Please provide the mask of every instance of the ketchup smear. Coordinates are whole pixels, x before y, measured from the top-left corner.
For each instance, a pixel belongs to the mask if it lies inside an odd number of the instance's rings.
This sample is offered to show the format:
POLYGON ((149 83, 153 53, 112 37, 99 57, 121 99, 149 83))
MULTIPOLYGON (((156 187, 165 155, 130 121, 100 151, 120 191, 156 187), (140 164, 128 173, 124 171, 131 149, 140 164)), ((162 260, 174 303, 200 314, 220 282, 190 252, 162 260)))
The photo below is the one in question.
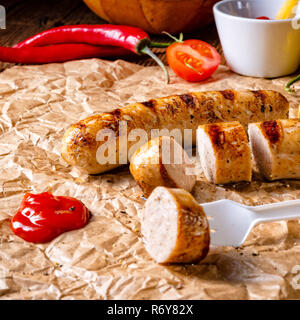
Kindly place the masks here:
POLYGON ((266 20, 270 20, 270 18, 265 16, 261 16, 256 18, 257 19, 266 20))
POLYGON ((16 235, 29 242, 40 243, 48 242, 64 232, 80 228, 86 225, 91 215, 89 211, 82 202, 74 198, 61 196, 55 196, 48 192, 38 194, 26 193, 18 211, 13 217, 11 221, 11 228, 16 235))

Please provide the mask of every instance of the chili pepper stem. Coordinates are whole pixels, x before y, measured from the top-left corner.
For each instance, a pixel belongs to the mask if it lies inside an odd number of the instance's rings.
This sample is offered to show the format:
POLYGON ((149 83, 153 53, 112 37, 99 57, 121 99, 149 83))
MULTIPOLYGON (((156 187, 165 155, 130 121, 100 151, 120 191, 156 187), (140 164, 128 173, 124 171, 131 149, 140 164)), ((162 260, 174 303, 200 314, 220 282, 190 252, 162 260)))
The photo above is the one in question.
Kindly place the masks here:
POLYGON ((290 87, 295 83, 300 80, 300 75, 299 75, 297 76, 288 82, 285 87, 285 90, 290 93, 294 92, 295 90, 290 87))
POLYGON ((167 85, 170 81, 169 74, 165 66, 159 58, 158 58, 147 46, 142 49, 141 48, 141 52, 148 55, 153 59, 155 60, 157 64, 161 67, 165 74, 167 82, 167 85))
POLYGON ((172 43, 165 43, 151 42, 151 47, 156 48, 165 48, 169 47, 172 43))

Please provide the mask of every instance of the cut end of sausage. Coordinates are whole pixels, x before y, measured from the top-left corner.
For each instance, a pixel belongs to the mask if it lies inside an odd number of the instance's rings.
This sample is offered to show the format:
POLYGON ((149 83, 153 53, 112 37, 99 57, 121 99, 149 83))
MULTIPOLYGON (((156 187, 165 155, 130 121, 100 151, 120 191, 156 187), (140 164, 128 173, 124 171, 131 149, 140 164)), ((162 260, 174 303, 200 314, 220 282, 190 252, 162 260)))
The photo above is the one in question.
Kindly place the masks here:
POLYGON ((216 166, 217 162, 216 157, 211 141, 209 137, 205 132, 204 128, 200 126, 197 130, 197 141, 201 165, 205 176, 207 180, 213 183, 216 183, 216 173, 217 169, 216 166))
POLYGON ((177 143, 175 139, 165 136, 160 138, 161 147, 160 149, 161 157, 160 155, 161 163, 161 171, 164 176, 164 169, 166 172, 165 178, 173 181, 175 186, 186 190, 191 192, 195 185, 196 181, 196 175, 193 173, 194 165, 192 161, 189 157, 185 150, 177 143))
POLYGON ((249 125, 248 131, 251 149, 257 166, 261 174, 265 177, 270 180, 272 179, 272 155, 269 143, 267 138, 265 137, 258 124, 254 123, 249 125))
POLYGON ((133 176, 143 191, 145 196, 149 196, 156 187, 161 186, 184 189, 190 192, 193 188, 196 182, 196 176, 193 171, 194 167, 194 164, 185 151, 172 137, 163 136, 151 140, 135 152, 131 159, 130 170, 133 176))
POLYGON ((169 263, 189 263, 198 261, 204 258, 208 254, 210 240, 209 231, 209 225, 202 207, 197 203, 190 193, 182 189, 170 189, 163 187, 157 187, 152 193, 146 202, 143 212, 142 223, 142 232, 144 239, 146 249, 150 256, 158 263, 164 264, 169 263))
POLYGON ((171 193, 164 188, 158 187, 155 192, 153 192, 146 202, 144 210, 145 210, 143 218, 142 231, 145 241, 145 247, 151 257, 159 263, 163 263, 167 262, 172 254, 173 250, 176 246, 176 244, 178 233, 177 223, 178 219, 178 214, 177 205, 171 193))

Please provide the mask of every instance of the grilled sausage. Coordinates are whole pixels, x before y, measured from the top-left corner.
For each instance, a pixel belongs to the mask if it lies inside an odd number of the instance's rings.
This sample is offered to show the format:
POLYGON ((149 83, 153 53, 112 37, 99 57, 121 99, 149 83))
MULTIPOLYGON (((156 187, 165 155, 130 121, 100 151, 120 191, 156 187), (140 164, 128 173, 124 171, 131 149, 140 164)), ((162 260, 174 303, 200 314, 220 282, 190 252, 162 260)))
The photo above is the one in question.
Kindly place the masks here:
MULTIPOLYGON (((192 133, 191 144, 195 144, 196 136, 196 130, 199 125, 208 123, 227 122, 238 120, 246 129, 248 123, 253 122, 288 118, 289 104, 285 97, 274 91, 242 91, 226 90, 224 91, 196 92, 156 99, 141 103, 136 103, 111 112, 94 115, 73 125, 65 132, 62 143, 62 157, 70 164, 78 167, 91 174, 95 174, 107 171, 127 162, 127 150, 135 151, 140 145, 126 137, 126 132, 120 132, 120 122, 126 121, 128 134, 134 129, 143 129, 147 136, 143 143, 155 137, 150 136, 151 129, 176 129, 186 138, 188 134, 184 129, 190 129, 192 133), (99 132, 103 133, 103 130, 107 130, 115 136, 115 140, 111 139, 107 143, 99 136, 99 132), (113 152, 108 157, 111 161, 107 160, 102 152, 106 144, 110 143, 113 152), (125 144, 125 150, 122 149, 125 144)), ((173 135, 165 132, 157 135, 173 135)))
POLYGON ((191 192, 196 182, 196 175, 193 174, 192 170, 194 166, 191 160, 183 148, 176 142, 174 138, 162 136, 149 141, 136 151, 130 160, 130 171, 133 176, 143 191, 145 197, 148 197, 155 188, 159 186, 163 186, 173 188, 181 188, 191 192))
POLYGON ((284 120, 269 121, 258 123, 249 124, 249 135, 251 148, 258 168, 265 178, 269 180, 274 180, 286 178, 296 179, 300 179, 300 119, 290 119, 284 120))
POLYGON ((141 224, 141 229, 143 236, 146 250, 155 261, 162 264, 171 263, 190 263, 199 261, 205 257, 209 251, 210 237, 209 225, 205 214, 202 208, 196 201, 190 193, 182 189, 170 189, 163 187, 157 187, 147 200, 143 212, 141 224))
POLYGON ((251 165, 251 154, 249 145, 247 135, 242 125, 238 122, 231 122, 229 123, 225 123, 201 125, 197 130, 197 138, 198 152, 203 170, 206 178, 211 182, 218 184, 223 184, 242 181, 251 181, 251 176, 252 172, 251 165))

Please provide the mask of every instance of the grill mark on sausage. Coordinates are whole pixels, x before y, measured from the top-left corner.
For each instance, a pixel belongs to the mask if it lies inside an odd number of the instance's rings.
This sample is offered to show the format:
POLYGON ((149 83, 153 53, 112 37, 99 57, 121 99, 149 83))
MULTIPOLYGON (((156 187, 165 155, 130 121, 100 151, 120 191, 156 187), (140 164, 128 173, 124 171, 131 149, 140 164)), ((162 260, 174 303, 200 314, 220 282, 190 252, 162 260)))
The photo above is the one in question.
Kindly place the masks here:
POLYGON ((213 110, 212 110, 208 112, 208 122, 207 120, 208 123, 221 122, 218 120, 220 120, 218 116, 217 118, 217 116, 213 110))
POLYGON ((235 100, 235 95, 233 90, 224 90, 219 92, 223 95, 224 98, 228 100, 233 101, 235 100))
MULTIPOLYGON (((98 143, 97 138, 92 135, 91 135, 85 130, 89 127, 85 123, 79 122, 75 124, 72 126, 79 129, 79 130, 74 137, 72 141, 73 144, 80 147, 87 147, 91 149, 91 148, 95 147, 98 143)), ((112 130, 114 133, 116 138, 119 134, 119 130, 118 121, 113 121, 115 122, 109 122, 102 128, 103 130, 108 129, 112 130)))
POLYGON ((261 126, 271 143, 274 144, 278 142, 280 138, 280 128, 278 122, 275 120, 271 121, 266 121, 261 124, 261 126))
POLYGON ((107 112, 110 114, 115 118, 118 120, 120 119, 121 114, 121 110, 118 108, 110 112, 107 112))
POLYGON ((110 112, 104 113, 107 115, 112 115, 113 117, 113 119, 108 121, 105 121, 103 126, 102 129, 103 130, 107 129, 111 130, 115 133, 115 137, 119 136, 119 123, 122 119, 121 120, 122 113, 120 108, 118 108, 110 112))
POLYGON ((106 124, 104 128, 103 126, 104 131, 105 129, 109 129, 113 131, 114 131, 115 135, 118 136, 119 136, 119 125, 118 121, 114 122, 111 122, 106 124))
POLYGON ((260 99, 263 105, 265 105, 266 97, 266 95, 264 91, 262 90, 252 90, 251 92, 253 93, 255 97, 260 99))
POLYGON ((140 103, 142 104, 146 107, 152 109, 155 113, 156 100, 152 99, 151 100, 143 102, 140 103))
POLYGON ((95 144, 96 146, 96 140, 92 137, 87 134, 88 133, 83 132, 79 132, 74 138, 73 140, 73 144, 81 147, 88 146, 89 148, 94 146, 95 144))
POLYGON ((215 110, 215 103, 213 99, 214 98, 208 97, 206 99, 202 99, 202 100, 200 103, 200 109, 204 110, 201 112, 206 112, 207 114, 207 122, 209 123, 224 122, 216 115, 215 110))
POLYGON ((180 109, 180 107, 177 101, 175 100, 177 99, 172 99, 172 103, 166 102, 166 110, 173 114, 179 109, 180 109))
POLYGON ((86 124, 82 123, 83 122, 79 122, 74 124, 73 123, 72 127, 80 129, 85 129, 87 127, 86 124))
POLYGON ((179 95, 180 99, 190 107, 193 108, 195 107, 195 103, 194 98, 191 94, 181 94, 183 95, 179 95))
POLYGON ((216 125, 210 125, 209 130, 209 135, 211 138, 214 146, 221 147, 225 142, 225 137, 224 132, 221 128, 220 126, 216 125))
POLYGON ((86 124, 82 122, 79 122, 75 124, 71 127, 76 128, 80 130, 76 130, 77 132, 74 136, 72 141, 74 145, 81 146, 79 147, 89 146, 89 145, 93 146, 95 143, 94 139, 91 138, 86 131, 87 126, 86 124))

